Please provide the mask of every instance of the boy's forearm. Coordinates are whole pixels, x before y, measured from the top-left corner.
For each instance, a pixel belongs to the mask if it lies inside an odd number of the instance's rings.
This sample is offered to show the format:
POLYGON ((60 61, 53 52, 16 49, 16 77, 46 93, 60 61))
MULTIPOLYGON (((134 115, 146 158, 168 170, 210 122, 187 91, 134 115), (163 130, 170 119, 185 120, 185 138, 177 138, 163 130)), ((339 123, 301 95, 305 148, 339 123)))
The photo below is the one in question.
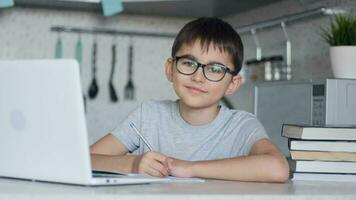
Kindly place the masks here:
POLYGON ((273 155, 267 154, 260 155, 245 156, 233 158, 219 160, 205 161, 199 161, 193 162, 192 167, 192 172, 194 176, 199 177, 217 179, 231 180, 248 181, 271 182, 284 182, 288 180, 289 171, 288 164, 284 158, 279 158, 273 155))
POLYGON ((133 155, 128 155, 120 156, 112 155, 92 154, 91 155, 91 164, 93 169, 98 170, 103 170, 120 172, 127 173, 132 173, 135 160, 137 156, 133 155))

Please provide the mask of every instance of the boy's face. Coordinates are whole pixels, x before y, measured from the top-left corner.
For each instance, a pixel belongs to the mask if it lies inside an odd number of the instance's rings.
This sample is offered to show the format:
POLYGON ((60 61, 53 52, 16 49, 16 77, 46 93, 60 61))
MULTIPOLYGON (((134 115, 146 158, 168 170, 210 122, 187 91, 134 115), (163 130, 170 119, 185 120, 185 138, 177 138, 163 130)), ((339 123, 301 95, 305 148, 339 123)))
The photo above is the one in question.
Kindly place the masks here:
MULTIPOLYGON (((204 75, 201 66, 193 75, 184 75, 177 71, 176 62, 171 58, 166 61, 166 73, 167 79, 173 83, 174 90, 182 102, 183 103, 192 108, 203 108, 217 105, 224 95, 231 95, 239 88, 241 81, 241 76, 233 76, 227 72, 223 79, 217 82, 209 81, 204 75)), ((217 63, 225 66, 234 71, 232 59, 228 52, 224 51, 220 52, 218 48, 210 44, 207 51, 201 47, 200 41, 198 40, 191 45, 184 44, 176 54, 176 56, 186 56, 193 60, 203 64, 213 64, 217 63)))

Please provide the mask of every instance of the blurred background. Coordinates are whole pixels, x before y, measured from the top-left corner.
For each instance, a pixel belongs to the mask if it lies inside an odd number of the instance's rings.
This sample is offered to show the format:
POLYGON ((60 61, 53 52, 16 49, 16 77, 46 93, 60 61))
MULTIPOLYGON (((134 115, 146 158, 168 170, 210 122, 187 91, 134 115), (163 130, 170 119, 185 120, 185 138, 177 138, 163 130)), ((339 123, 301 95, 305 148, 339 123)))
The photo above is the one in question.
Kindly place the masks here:
POLYGON ((232 107, 254 113, 254 87, 257 83, 273 81, 293 81, 329 78, 333 77, 329 57, 329 46, 320 36, 321 28, 329 25, 333 16, 323 12, 320 8, 345 10, 351 14, 355 14, 356 0, 251 0, 247 1, 221 0, 122 0, 123 12, 109 16, 103 12, 100 0, 19 0, 13 2, 15 6, 0 8, 0 59, 36 59, 75 58, 80 62, 83 93, 86 100, 86 114, 91 143, 109 132, 136 107, 142 102, 151 99, 177 99, 170 83, 166 79, 164 73, 164 61, 170 57, 171 47, 175 36, 185 23, 198 17, 218 17, 230 23, 241 35, 245 48, 245 63, 241 74, 245 81, 240 91, 233 96, 226 97, 226 101, 222 102, 232 107), (97 86, 94 93, 89 94, 89 88, 93 93, 93 65, 96 69, 97 86), (261 74, 257 66, 264 65, 264 70, 261 74), (113 89, 116 93, 117 101, 111 95, 113 89), (94 42, 97 50, 93 54, 94 42), (131 86, 128 86, 131 73, 131 86), (134 94, 131 99, 129 93, 134 94))

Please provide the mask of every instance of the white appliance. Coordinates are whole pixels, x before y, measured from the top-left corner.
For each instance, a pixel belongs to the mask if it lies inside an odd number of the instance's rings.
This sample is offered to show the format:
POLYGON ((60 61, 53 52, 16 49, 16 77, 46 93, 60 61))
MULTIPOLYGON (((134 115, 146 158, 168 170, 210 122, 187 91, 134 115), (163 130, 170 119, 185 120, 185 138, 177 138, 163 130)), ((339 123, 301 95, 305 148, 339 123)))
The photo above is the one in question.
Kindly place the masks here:
POLYGON ((323 79, 325 80, 293 81, 265 82, 259 83, 255 86, 254 99, 254 113, 261 122, 274 143, 282 150, 285 155, 288 155, 288 146, 286 138, 281 137, 281 128, 283 123, 292 123, 318 125, 356 125, 356 79, 323 79))

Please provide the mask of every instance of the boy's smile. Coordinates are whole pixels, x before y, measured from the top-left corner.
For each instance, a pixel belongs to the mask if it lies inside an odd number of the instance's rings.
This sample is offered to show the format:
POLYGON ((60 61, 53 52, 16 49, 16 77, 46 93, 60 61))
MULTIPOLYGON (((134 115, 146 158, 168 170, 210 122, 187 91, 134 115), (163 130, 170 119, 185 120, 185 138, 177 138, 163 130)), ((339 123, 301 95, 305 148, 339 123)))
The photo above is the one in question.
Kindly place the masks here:
POLYGON ((198 87, 192 86, 185 86, 189 91, 190 92, 193 94, 196 94, 207 93, 207 90, 202 89, 198 87))

